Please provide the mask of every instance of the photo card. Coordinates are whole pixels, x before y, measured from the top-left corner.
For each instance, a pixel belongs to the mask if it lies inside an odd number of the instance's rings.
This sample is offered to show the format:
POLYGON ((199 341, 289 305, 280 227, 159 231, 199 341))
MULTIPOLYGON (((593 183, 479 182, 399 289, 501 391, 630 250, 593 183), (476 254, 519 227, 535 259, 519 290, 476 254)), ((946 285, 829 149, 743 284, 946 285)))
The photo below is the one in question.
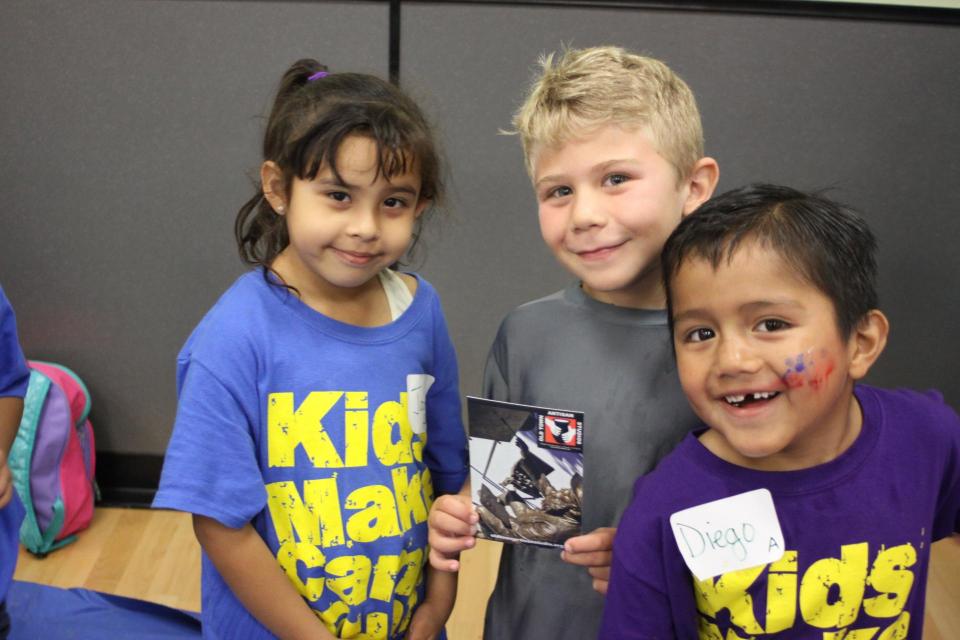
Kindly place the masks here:
POLYGON ((582 451, 584 420, 582 412, 523 405, 467 396, 472 501, 480 516, 478 536, 498 541, 561 548, 566 540, 581 533, 583 487, 583 462, 582 451))

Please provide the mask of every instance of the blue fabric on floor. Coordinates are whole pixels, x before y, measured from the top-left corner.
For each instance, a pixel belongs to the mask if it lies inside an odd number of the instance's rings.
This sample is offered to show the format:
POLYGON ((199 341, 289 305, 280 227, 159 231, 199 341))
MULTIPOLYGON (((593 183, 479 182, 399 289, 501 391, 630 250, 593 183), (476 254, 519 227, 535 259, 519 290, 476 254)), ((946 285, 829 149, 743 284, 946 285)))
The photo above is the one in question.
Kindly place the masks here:
POLYGON ((7 595, 7 609, 11 618, 11 630, 9 640, 65 639, 74 640, 119 640, 129 638, 148 640, 164 640, 202 637, 199 615, 144 601, 101 593, 85 589, 65 589, 21 581, 14 581, 7 595))

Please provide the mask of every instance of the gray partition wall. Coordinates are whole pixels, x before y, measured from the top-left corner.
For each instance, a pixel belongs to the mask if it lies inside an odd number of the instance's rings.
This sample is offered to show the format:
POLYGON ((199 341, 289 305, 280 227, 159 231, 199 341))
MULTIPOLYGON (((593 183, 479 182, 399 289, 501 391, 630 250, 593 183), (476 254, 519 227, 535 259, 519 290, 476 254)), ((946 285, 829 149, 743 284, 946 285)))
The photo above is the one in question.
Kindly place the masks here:
MULTIPOLYGON (((85 379, 94 398, 92 415, 99 451, 160 456, 165 450, 175 413, 175 356, 192 328, 243 268, 233 242, 233 220, 240 205, 252 195, 250 176, 258 170, 263 118, 282 73, 296 59, 310 55, 336 68, 388 74, 389 12, 386 3, 340 3, 89 0, 4 0, 0 5, 0 141, 0 190, 4 203, 0 233, 0 280, 17 310, 22 345, 28 356, 66 363, 85 379)), ((111 474, 111 464, 99 464, 98 475, 111 474)))
MULTIPOLYGON (((497 134, 508 126, 542 51, 604 43, 623 45, 664 59, 691 83, 704 115, 708 152, 721 162, 721 190, 759 179, 808 188, 832 187, 836 196, 865 211, 881 240, 882 301, 894 325, 890 345, 871 379, 878 384, 941 388, 955 407, 960 401, 960 370, 951 339, 960 309, 956 280, 960 259, 953 246, 960 233, 960 120, 956 116, 960 86, 960 25, 918 21, 784 15, 663 8, 669 3, 625 3, 622 9, 571 3, 206 0, 5 0, 0 3, 0 192, 4 200, 0 230, 0 281, 17 309, 23 346, 30 357, 64 362, 83 375, 94 397, 93 419, 102 461, 142 457, 157 462, 168 440, 175 412, 174 359, 192 327, 242 269, 232 238, 234 213, 250 193, 250 176, 257 166, 263 115, 282 71, 297 57, 315 56, 335 68, 387 74, 392 70, 435 118, 450 162, 452 194, 447 217, 431 230, 413 265, 439 288, 460 358, 463 392, 478 393, 484 357, 503 313, 524 301, 550 293, 569 281, 540 241, 533 199, 516 138, 497 134)), ((720 4, 775 9, 791 2, 720 4)))

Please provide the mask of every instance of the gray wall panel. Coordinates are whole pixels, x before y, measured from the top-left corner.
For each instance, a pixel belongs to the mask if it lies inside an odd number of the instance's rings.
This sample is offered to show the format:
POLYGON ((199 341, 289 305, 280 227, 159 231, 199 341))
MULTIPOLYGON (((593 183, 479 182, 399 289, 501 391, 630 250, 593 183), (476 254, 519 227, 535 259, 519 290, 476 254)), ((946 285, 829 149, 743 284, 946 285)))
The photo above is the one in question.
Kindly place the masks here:
POLYGON ((459 351, 465 391, 478 392, 484 356, 501 317, 516 304, 553 291, 568 280, 540 242, 533 199, 516 139, 497 135, 498 129, 508 127, 541 52, 556 50, 562 42, 578 46, 619 44, 665 60, 693 86, 703 112, 708 153, 721 161, 721 190, 763 179, 809 189, 833 187, 833 195, 865 212, 881 242, 881 300, 894 325, 890 344, 870 380, 886 386, 939 387, 955 406, 960 405, 960 369, 951 340, 960 310, 957 280, 960 258, 954 247, 960 232, 960 159, 960 120, 955 116, 960 98, 960 28, 952 26, 673 11, 409 3, 403 9, 401 72, 404 85, 425 97, 445 137, 454 176, 454 219, 435 242, 423 271, 440 289, 459 351))
POLYGON ((0 230, 0 280, 15 306, 27 356, 60 361, 76 369, 90 385, 94 403, 93 416, 100 450, 160 454, 165 448, 175 413, 174 362, 177 351, 202 315, 242 269, 231 235, 235 211, 252 193, 248 175, 257 168, 262 119, 281 73, 296 58, 313 55, 334 68, 386 74, 388 66, 388 9, 384 3, 210 2, 102 0, 6 1, 0 4, 0 87, 0 192, 5 202, 0 230))
MULTIPOLYGON (((0 137, 0 192, 6 200, 0 229, 0 279, 17 308, 27 354, 60 361, 76 368, 91 386, 100 449, 119 452, 162 453, 175 410, 174 355, 203 313, 241 270, 231 236, 234 213, 249 193, 249 175, 256 167, 262 115, 281 71, 295 58, 311 54, 337 68, 387 73, 388 19, 386 3, 66 0, 0 2, 0 137)), ((952 26, 666 11, 403 3, 401 63, 402 82, 435 115, 453 168, 451 216, 428 233, 423 260, 414 262, 440 289, 460 356, 465 392, 478 392, 483 359, 501 316, 516 304, 550 292, 568 282, 540 242, 533 201, 516 138, 498 135, 522 97, 538 54, 560 45, 622 44, 665 59, 690 81, 702 105, 709 152, 720 159, 723 189, 761 178, 808 188, 834 186, 836 195, 866 211, 881 239, 882 299, 895 327, 890 345, 872 380, 883 385, 940 386, 955 405, 960 401, 959 373, 948 338, 960 309, 955 275, 960 263, 952 244, 958 236, 960 124, 954 115, 960 93, 960 32, 952 26)))

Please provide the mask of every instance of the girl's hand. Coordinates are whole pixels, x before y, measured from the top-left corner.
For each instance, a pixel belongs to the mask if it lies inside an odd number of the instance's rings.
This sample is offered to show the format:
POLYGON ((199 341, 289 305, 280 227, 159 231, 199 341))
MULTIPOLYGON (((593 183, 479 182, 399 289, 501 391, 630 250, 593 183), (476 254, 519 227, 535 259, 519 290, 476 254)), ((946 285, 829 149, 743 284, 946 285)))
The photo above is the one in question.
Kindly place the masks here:
POLYGON ((429 557, 430 565, 438 571, 455 572, 459 570, 459 555, 461 551, 474 547, 476 543, 475 535, 479 518, 473 507, 469 494, 462 493, 455 495, 451 494, 437 497, 428 516, 429 544, 430 548, 429 557))
POLYGON ((587 567, 589 573, 593 579, 593 588, 602 595, 606 594, 610 576, 610 568, 612 557, 613 541, 617 529, 608 527, 597 529, 590 533, 568 539, 564 545, 564 549, 561 556, 563 560, 571 564, 587 567))
POLYGON ((434 640, 438 638, 450 613, 449 608, 439 606, 427 597, 414 612, 404 640, 434 640))
POLYGON ((440 635, 447 620, 453 610, 456 598, 458 576, 452 573, 433 570, 431 567, 425 567, 426 575, 426 587, 424 600, 414 612, 406 635, 404 640, 434 640, 440 635))

